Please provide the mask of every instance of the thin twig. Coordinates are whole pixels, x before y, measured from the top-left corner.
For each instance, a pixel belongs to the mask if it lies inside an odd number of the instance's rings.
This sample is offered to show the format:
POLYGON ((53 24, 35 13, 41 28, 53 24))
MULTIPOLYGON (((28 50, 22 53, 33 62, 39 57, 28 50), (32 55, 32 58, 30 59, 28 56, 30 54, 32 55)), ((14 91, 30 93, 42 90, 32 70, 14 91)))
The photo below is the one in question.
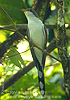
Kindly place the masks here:
POLYGON ((28 49, 20 53, 19 52, 13 55, 9 56, 5 56, 0 62, 1 64, 5 59, 6 58, 10 58, 17 55, 27 52, 27 51, 31 49, 28 49))
POLYGON ((5 14, 12 23, 14 27, 15 31, 16 30, 16 26, 13 21, 12 19, 4 9, 0 6, 0 8, 5 14))
POLYGON ((48 67, 48 68, 52 66, 56 67, 53 65, 59 64, 58 60, 57 62, 56 62, 52 64, 50 64, 44 67, 48 67))
POLYGON ((0 30, 5 30, 13 32, 17 32, 13 30, 12 29, 2 28, 1 28, 0 26, 0 30))
POLYGON ((21 54, 26 52, 31 49, 28 49, 20 53, 18 53, 7 57, 9 57, 10 58, 19 54, 21 54))

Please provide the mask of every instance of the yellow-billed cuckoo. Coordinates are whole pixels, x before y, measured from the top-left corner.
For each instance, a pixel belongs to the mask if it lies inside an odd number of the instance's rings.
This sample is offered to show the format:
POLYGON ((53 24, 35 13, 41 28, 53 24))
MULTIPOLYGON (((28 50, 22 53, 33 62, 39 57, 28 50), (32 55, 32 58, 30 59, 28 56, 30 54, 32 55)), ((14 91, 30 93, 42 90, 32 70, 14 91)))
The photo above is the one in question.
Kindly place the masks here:
MULTIPOLYGON (((33 10, 30 8, 26 9, 19 9, 24 12, 28 21, 28 25, 29 33, 28 37, 29 39, 30 40, 35 44, 44 50, 46 48, 47 38, 47 32, 44 25, 40 19, 38 17, 37 13, 33 10)), ((45 94, 45 89, 44 74, 44 68, 45 60, 45 56, 44 52, 43 52, 37 48, 35 47, 33 47, 31 43, 29 43, 31 48, 31 53, 36 66, 38 70, 38 74, 39 84, 40 91, 43 97, 45 94)))

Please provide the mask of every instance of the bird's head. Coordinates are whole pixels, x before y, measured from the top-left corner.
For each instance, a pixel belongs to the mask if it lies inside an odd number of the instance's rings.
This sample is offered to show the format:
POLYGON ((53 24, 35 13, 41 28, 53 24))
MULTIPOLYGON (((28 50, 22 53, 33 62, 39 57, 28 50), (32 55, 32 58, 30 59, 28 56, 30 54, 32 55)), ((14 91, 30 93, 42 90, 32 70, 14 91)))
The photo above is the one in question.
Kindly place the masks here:
POLYGON ((33 9, 29 8, 27 9, 19 9, 24 12, 27 18, 28 20, 28 18, 37 17, 38 19, 38 15, 37 14, 33 9))

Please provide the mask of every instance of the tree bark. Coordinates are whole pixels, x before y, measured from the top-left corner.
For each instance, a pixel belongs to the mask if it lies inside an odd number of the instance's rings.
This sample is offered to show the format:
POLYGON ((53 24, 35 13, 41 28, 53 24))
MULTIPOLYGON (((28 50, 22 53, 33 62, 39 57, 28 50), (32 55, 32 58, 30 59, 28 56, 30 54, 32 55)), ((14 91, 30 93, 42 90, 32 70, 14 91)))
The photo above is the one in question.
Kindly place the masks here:
POLYGON ((70 85, 69 82, 70 82, 69 78, 70 80, 69 75, 69 66, 70 68, 69 59, 69 55, 67 51, 66 42, 66 33, 65 24, 64 11, 64 0, 57 0, 57 9, 58 19, 57 32, 58 30, 57 37, 57 46, 59 55, 61 59, 62 67, 63 65, 64 77, 64 86, 66 94, 66 96, 67 100, 70 100, 70 94, 69 96, 70 92, 70 85))

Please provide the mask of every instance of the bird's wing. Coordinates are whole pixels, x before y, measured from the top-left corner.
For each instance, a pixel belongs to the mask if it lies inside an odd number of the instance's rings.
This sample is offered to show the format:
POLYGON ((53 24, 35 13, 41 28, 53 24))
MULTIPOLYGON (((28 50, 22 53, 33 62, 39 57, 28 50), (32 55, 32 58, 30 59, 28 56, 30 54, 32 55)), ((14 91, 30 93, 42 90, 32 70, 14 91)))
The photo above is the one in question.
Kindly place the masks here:
POLYGON ((47 30, 45 24, 44 25, 44 26, 42 30, 43 30, 43 34, 45 42, 44 47, 44 49, 46 49, 47 39, 47 30))
POLYGON ((29 29, 26 31, 28 31, 28 35, 27 36, 29 40, 29 44, 31 53, 36 66, 37 67, 38 66, 37 63, 39 63, 39 62, 35 54, 34 49, 34 48, 31 42, 32 42, 30 39, 29 29))
MULTIPOLYGON (((46 49, 47 39, 47 32, 45 24, 42 30, 43 30, 44 42, 45 40, 44 45, 44 49, 46 49)), ((43 54, 42 61, 43 67, 45 64, 46 54, 44 52, 43 54)))
POLYGON ((36 67, 38 70, 38 74, 39 86, 40 91, 43 97, 45 94, 45 86, 44 75, 43 66, 41 66, 36 56, 32 45, 30 44, 32 43, 29 43, 31 51, 32 56, 35 63, 36 67))

